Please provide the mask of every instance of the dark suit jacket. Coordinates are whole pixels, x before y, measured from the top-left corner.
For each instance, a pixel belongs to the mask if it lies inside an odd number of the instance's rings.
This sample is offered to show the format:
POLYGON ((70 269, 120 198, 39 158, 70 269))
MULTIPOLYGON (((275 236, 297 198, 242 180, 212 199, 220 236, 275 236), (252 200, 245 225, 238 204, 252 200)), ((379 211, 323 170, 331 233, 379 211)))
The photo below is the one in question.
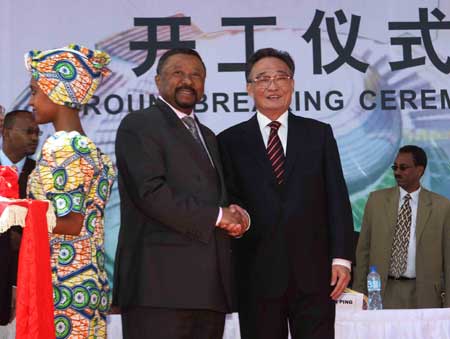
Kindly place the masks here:
POLYGON ((231 272, 230 239, 226 233, 215 226, 220 207, 225 203, 226 194, 216 139, 213 133, 201 124, 200 129, 214 163, 214 168, 207 155, 172 109, 159 99, 154 107, 138 112, 131 113, 123 119, 118 130, 116 142, 116 152, 121 202, 121 225, 115 264, 114 303, 123 306, 142 306, 193 309, 209 309, 225 312, 231 309, 231 272))
POLYGON ((27 158, 21 173, 19 177, 19 197, 24 200, 27 196, 27 184, 28 178, 31 173, 34 169, 36 164, 35 160, 31 159, 32 158, 27 158))
MULTIPOLYGON (((20 228, 16 229, 10 230, 4 234, 0 234, 0 258, 1 262, 0 267, 0 325, 6 325, 10 319, 11 311, 11 294, 12 286, 16 284, 18 255, 18 248, 19 244, 12 244, 12 232, 21 232, 20 228)), ((27 158, 19 178, 19 198, 26 198, 26 190, 28 177, 35 166, 35 162, 33 159, 27 158)))
POLYGON ((302 118, 289 113, 288 120, 288 134, 284 185, 277 184, 269 161, 256 116, 221 133, 218 137, 230 201, 241 204, 251 216, 251 227, 242 238, 236 240, 237 270, 240 302, 250 295, 255 294, 266 297, 279 297, 284 293, 288 285, 289 279, 305 292, 321 291, 329 294, 332 257, 352 260, 353 239, 352 217, 348 194, 341 167, 337 146, 330 126, 311 119, 302 118))

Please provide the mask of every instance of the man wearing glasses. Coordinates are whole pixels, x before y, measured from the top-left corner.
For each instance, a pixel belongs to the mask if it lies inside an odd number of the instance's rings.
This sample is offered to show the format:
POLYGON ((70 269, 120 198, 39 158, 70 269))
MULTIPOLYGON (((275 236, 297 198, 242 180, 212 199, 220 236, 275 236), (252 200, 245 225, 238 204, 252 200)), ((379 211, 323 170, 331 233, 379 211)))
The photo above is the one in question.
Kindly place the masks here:
MULTIPOLYGON (((35 161, 29 157, 35 153, 41 133, 35 121, 31 112, 22 110, 16 110, 6 114, 4 119, 2 132, 3 140, 2 148, 0 151, 0 165, 7 166, 12 166, 17 170, 19 178, 19 198, 26 198, 26 189, 28 177, 35 166, 35 161)), ((11 309, 12 287, 16 284, 17 266, 17 261, 21 235, 21 231, 20 227, 16 227, 9 230, 7 233, 0 235, 0 325, 7 325, 13 316, 12 307, 11 309)))
POLYGON ((334 338, 335 301, 350 281, 350 262, 352 258, 352 238, 353 230, 352 215, 346 185, 344 180, 337 146, 330 126, 315 120, 298 117, 288 111, 294 89, 294 62, 288 53, 269 48, 256 51, 249 59, 246 66, 247 90, 254 101, 257 112, 251 119, 228 129, 219 135, 225 178, 231 201, 238 203, 247 210, 252 219, 252 227, 235 242, 238 288, 238 307, 242 339, 288 339, 288 322, 292 339, 310 338, 334 338))
POLYGON ((390 309, 450 307, 449 300, 444 291, 450 292, 450 201, 444 197, 429 191, 421 186, 420 181, 427 166, 427 156, 423 149, 412 144, 401 147, 392 167, 398 186, 373 192, 370 195, 366 206, 356 253, 356 265, 354 280, 354 289, 367 293, 366 279, 370 265, 375 265, 382 280, 382 299, 384 308, 390 309))

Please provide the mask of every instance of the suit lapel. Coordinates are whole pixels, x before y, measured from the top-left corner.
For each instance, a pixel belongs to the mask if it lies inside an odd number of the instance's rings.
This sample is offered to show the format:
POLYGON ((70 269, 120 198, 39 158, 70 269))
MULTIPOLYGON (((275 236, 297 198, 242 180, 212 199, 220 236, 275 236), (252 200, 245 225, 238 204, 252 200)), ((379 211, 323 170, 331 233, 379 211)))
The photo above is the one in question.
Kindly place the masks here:
POLYGON ((298 156, 301 151, 302 147, 307 144, 308 132, 301 123, 301 121, 297 120, 293 114, 289 112, 288 115, 288 123, 287 146, 286 156, 285 171, 285 182, 289 181, 289 177, 292 172, 296 162, 298 156))
POLYGON ((227 201, 226 194, 225 183, 223 175, 223 171, 216 139, 215 135, 210 132, 206 130, 205 126, 200 123, 196 117, 196 119, 201 133, 204 139, 206 146, 215 168, 219 178, 220 185, 221 197, 220 201, 223 202, 227 201))
POLYGON ((262 171, 262 177, 266 178, 270 178, 270 182, 275 185, 277 185, 275 176, 273 172, 272 166, 268 157, 267 152, 261 133, 260 127, 255 114, 251 119, 247 121, 247 125, 245 127, 245 132, 242 136, 242 144, 243 152, 250 155, 254 162, 262 171))
POLYGON ((207 131, 205 126, 201 124, 197 118, 195 118, 200 130, 200 132, 204 140, 208 152, 214 165, 214 167, 221 171, 222 169, 220 161, 220 156, 218 152, 218 150, 217 143, 215 139, 215 135, 213 135, 207 131))
MULTIPOLYGON (((390 256, 390 249, 392 246, 392 240, 394 236, 394 233, 397 222, 398 214, 398 210, 400 194, 399 188, 396 187, 389 191, 389 192, 385 202, 384 211, 386 218, 387 235, 388 235, 387 239, 389 239, 389 258, 390 256)), ((376 225, 376 227, 380 227, 383 225, 376 225)))
POLYGON ((182 145, 188 149, 189 153, 194 159, 197 164, 204 169, 208 170, 211 166, 209 159, 204 150, 201 149, 202 146, 198 144, 190 132, 172 109, 162 101, 159 98, 155 104, 162 110, 164 116, 167 120, 169 124, 170 130, 171 135, 178 139, 182 145))
POLYGON ((416 243, 419 243, 420 239, 422 235, 428 220, 431 214, 432 204, 431 198, 429 193, 426 189, 422 188, 419 194, 419 200, 417 212, 416 227, 416 243))
POLYGON ((377 258, 379 257, 380 266, 378 269, 380 274, 385 281, 388 276, 394 233, 397 220, 399 196, 400 196, 398 187, 394 187, 386 191, 386 196, 381 205, 378 206, 379 210, 375 212, 383 216, 380 223, 376 225, 373 225, 375 231, 380 235, 381 241, 381 245, 379 248, 375 249, 377 258))
POLYGON ((19 177, 19 188, 20 198, 26 198, 26 194, 28 177, 35 167, 35 161, 27 157, 23 168, 19 177))
MULTIPOLYGON (((260 128, 255 114, 247 123, 245 135, 243 137, 243 146, 248 148, 247 153, 252 155, 255 161, 264 172, 264 177, 270 177, 272 182, 277 185, 275 176, 273 172, 272 167, 267 155, 267 151, 262 137, 260 128)), ((302 151, 302 147, 308 140, 309 132, 303 125, 292 113, 288 113, 288 123, 287 146, 285 169, 285 185, 293 171, 296 162, 299 155, 302 151)))

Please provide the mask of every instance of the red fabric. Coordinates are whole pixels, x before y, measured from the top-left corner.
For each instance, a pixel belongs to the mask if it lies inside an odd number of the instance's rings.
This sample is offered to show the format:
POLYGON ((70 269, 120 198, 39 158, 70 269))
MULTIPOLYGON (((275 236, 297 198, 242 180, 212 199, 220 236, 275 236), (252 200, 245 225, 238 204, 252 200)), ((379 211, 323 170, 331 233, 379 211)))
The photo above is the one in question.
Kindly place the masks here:
POLYGON ((17 286, 16 327, 16 339, 55 339, 53 295, 51 276, 50 259, 50 249, 46 216, 48 206, 48 202, 33 200, 35 201, 28 201, 28 211, 26 219, 26 226, 23 230, 19 259, 17 286))
POLYGON ((0 196, 12 199, 18 199, 19 197, 18 174, 16 170, 9 166, 0 166, 0 196))

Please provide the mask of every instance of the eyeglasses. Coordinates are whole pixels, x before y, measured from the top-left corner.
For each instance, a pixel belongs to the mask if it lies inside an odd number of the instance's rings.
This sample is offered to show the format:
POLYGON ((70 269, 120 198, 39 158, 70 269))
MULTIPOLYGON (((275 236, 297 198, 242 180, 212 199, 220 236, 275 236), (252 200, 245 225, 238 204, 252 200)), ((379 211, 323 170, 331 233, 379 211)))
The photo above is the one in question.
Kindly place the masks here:
POLYGON ((253 79, 254 80, 249 80, 249 83, 253 83, 257 88, 265 89, 269 87, 271 85, 272 81, 276 86, 281 87, 287 87, 290 83, 290 81, 294 78, 290 75, 285 74, 287 75, 264 76, 259 76, 253 79))
POLYGON ((21 128, 11 128, 22 132, 28 135, 33 135, 42 136, 43 132, 38 128, 25 128, 27 129, 21 128))
POLYGON ((391 167, 393 171, 399 170, 401 171, 405 171, 407 169, 415 167, 416 166, 410 166, 402 164, 398 165, 392 165, 391 167))

